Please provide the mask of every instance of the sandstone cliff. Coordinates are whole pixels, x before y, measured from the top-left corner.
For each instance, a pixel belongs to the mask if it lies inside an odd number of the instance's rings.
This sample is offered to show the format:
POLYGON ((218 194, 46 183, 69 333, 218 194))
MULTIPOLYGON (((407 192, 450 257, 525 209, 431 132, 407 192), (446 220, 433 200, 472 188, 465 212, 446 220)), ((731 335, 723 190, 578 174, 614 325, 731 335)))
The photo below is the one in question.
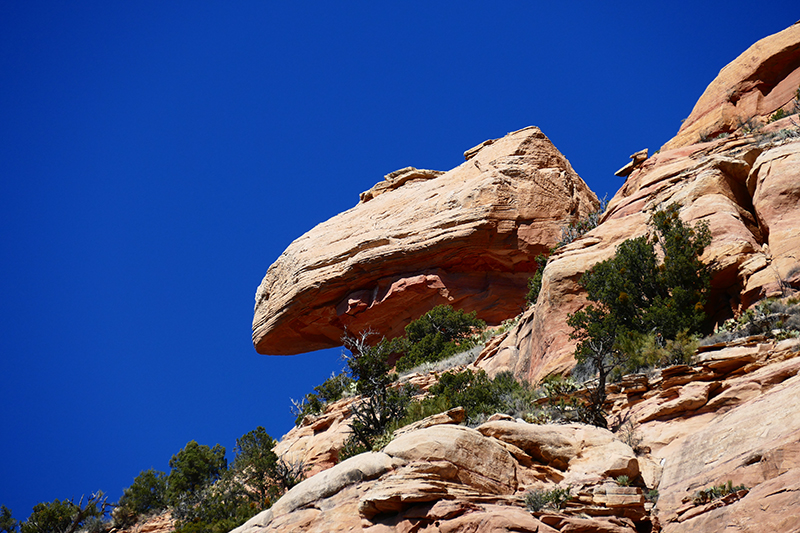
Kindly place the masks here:
POLYGON ((485 142, 466 153, 467 162, 446 173, 408 168, 388 175, 385 180, 361 195, 361 203, 321 224, 293 242, 268 271, 257 292, 252 339, 259 353, 278 355, 293 354, 340 345, 345 326, 352 331, 371 329, 388 337, 402 335, 404 326, 440 303, 448 303, 468 311, 477 311, 480 318, 495 324, 518 314, 523 307, 526 282, 536 268, 533 258, 559 241, 562 226, 598 208, 598 200, 540 129, 530 126, 499 139, 485 142))
POLYGON ((649 216, 660 206, 675 202, 681 206, 681 218, 690 223, 703 221, 709 224, 713 239, 702 259, 713 267, 713 294, 706 310, 716 323, 737 314, 759 299, 800 288, 800 179, 800 119, 797 114, 766 125, 762 116, 782 107, 787 109, 799 106, 796 96, 800 80, 800 23, 762 40, 722 70, 718 78, 711 83, 677 136, 659 152, 636 167, 610 202, 599 226, 586 236, 557 251, 544 269, 542 290, 535 307, 526 311, 519 325, 506 342, 494 348, 493 358, 485 354, 483 368, 492 373, 506 369, 533 382, 550 373, 567 371, 573 364, 574 341, 570 341, 566 317, 586 304, 578 282, 582 274, 593 265, 612 256, 620 242, 646 233, 649 216), (762 108, 742 104, 731 108, 730 101, 715 99, 717 94, 743 90, 742 86, 754 91, 747 101, 762 102, 762 108), (707 128, 729 128, 714 140, 703 143, 691 124, 703 124, 707 128), (769 83, 752 81, 767 78, 769 83))
MULTIPOLYGON (((314 475, 235 532, 303 531, 552 532, 700 532, 737 531, 787 533, 800 530, 800 340, 755 336, 700 348, 693 363, 630 376, 608 387, 608 409, 613 432, 582 425, 535 425, 500 414, 476 428, 460 427, 458 412, 446 413, 401 433, 384 449, 338 462, 338 452, 347 436, 352 398, 336 402, 286 435, 276 449, 285 456, 306 461, 314 475), (569 488, 573 498, 561 512, 527 512, 522 499, 528 490, 569 488), (694 498, 698 491, 727 482, 749 488, 709 502, 694 498), (626 475, 634 486, 622 486, 615 479, 626 475)), ((714 267, 713 292, 707 310, 716 322, 738 315, 763 297, 796 295, 800 288, 800 120, 796 115, 767 124, 765 118, 779 108, 789 109, 800 79, 800 24, 758 42, 719 73, 675 138, 651 158, 635 157, 625 185, 615 194, 597 229, 555 252, 545 268, 539 300, 521 314, 515 328, 491 340, 472 366, 493 374, 506 369, 534 383, 550 373, 569 371, 574 364, 566 317, 586 304, 577 281, 588 268, 611 255, 622 241, 646 233, 648 216, 660 205, 678 202, 684 221, 708 223, 713 239, 703 258, 714 267)), ((339 216, 353 224, 369 205, 378 210, 403 193, 431 188, 433 218, 443 203, 433 193, 457 175, 490 181, 490 202, 502 200, 504 223, 484 204, 479 224, 455 223, 451 241, 416 240, 409 250, 450 274, 453 264, 441 260, 463 248, 467 257, 478 257, 467 236, 478 234, 489 264, 504 264, 504 280, 530 275, 532 254, 558 240, 557 223, 594 207, 595 198, 577 186, 567 196, 577 203, 553 216, 524 209, 543 176, 560 177, 547 183, 580 183, 560 153, 547 163, 527 162, 524 175, 536 178, 512 183, 523 192, 518 200, 498 194, 497 179, 521 173, 500 171, 502 165, 532 156, 521 145, 531 142, 557 155, 538 129, 526 129, 467 153, 468 162, 447 174, 407 169, 364 194, 360 206, 339 216)), ((362 273, 374 292, 353 293, 342 287, 317 308, 303 291, 317 278, 317 297, 345 280, 345 266, 358 263, 366 237, 347 243, 314 266, 313 253, 301 243, 334 227, 333 220, 295 242, 260 285, 253 339, 267 353, 288 353, 337 343, 340 327, 368 325, 371 316, 388 335, 401 331, 390 322, 388 299, 396 279, 408 279, 408 263, 393 262, 398 246, 412 243, 410 234, 383 241, 369 234, 398 270, 362 273), (326 287, 324 275, 323 267, 337 273, 326 287), (289 275, 293 256, 304 267, 289 275), (298 289, 285 289, 291 279, 298 289), (314 320, 300 321, 303 312, 314 320)), ((466 276, 462 286, 437 273, 436 284, 422 278, 425 309, 450 298, 478 310, 503 294, 466 276)), ((436 373, 407 377, 424 389, 436 380, 436 373)), ((453 213, 463 213, 466 197, 458 194, 453 213)), ((400 312, 398 325, 412 317, 400 312)), ((357 269, 346 274, 359 281, 357 269)))
POLYGON ((610 202, 599 226, 584 237, 556 251, 544 269, 542 289, 536 305, 525 312, 516 331, 512 331, 507 341, 494 348, 492 356, 485 354, 481 366, 491 373, 508 369, 533 382, 550 373, 568 371, 573 365, 574 342, 569 339, 570 329, 566 322, 567 316, 584 306, 586 301, 579 283, 580 276, 593 265, 614 255, 616 247, 625 240, 646 233, 649 216, 659 206, 674 202, 680 204, 682 218, 689 222, 707 221, 713 238, 702 259, 713 267, 712 294, 706 312, 718 322, 737 314, 761 298, 779 295, 800 287, 800 208, 800 149, 798 119, 795 115, 771 124, 755 133, 738 133, 716 141, 660 152, 636 169, 610 202), (786 130, 792 136, 784 139, 786 130))

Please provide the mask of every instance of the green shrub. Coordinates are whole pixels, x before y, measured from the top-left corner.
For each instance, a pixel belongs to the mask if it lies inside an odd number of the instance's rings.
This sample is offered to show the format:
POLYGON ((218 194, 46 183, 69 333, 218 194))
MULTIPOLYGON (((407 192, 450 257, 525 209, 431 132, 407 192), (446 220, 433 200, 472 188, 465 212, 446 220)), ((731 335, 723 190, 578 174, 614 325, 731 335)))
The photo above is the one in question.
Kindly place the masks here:
POLYGON ((556 374, 545 377, 536 390, 535 394, 546 399, 546 403, 533 405, 525 417, 526 422, 539 424, 556 423, 568 423, 572 422, 591 423, 591 414, 586 402, 575 394, 580 389, 572 377, 566 378, 560 374, 556 374))
POLYGON ((599 378, 591 394, 592 423, 602 427, 606 426, 604 411, 606 382, 612 372, 622 372, 630 357, 621 350, 620 342, 632 333, 652 333, 665 340, 674 339, 682 332, 695 333, 701 329, 705 320, 704 306, 710 285, 710 269, 698 259, 712 239, 706 223, 690 227, 680 220, 678 204, 672 204, 652 214, 650 222, 654 234, 652 238, 642 237, 627 240, 618 246, 614 257, 597 264, 583 275, 581 280, 591 304, 568 317, 568 324, 574 329, 571 338, 579 341, 575 351, 575 359, 580 363, 589 363, 599 378), (659 263, 655 248, 658 244, 664 259, 659 263))
POLYGON ((125 489, 113 513, 115 524, 119 527, 127 527, 136 523, 141 516, 158 512, 166 508, 166 473, 152 469, 141 472, 134 480, 131 486, 125 489))
POLYGON ((746 491, 750 489, 743 485, 734 486, 730 480, 727 483, 714 486, 696 492, 693 498, 693 502, 697 505, 707 503, 716 499, 722 498, 728 495, 741 491, 746 491))
POLYGON ((267 434, 264 427, 260 426, 237 439, 235 449, 236 455, 231 467, 245 487, 245 493, 249 498, 260 510, 269 506, 279 491, 275 480, 278 462, 278 458, 273 450, 276 444, 275 440, 267 434))
POLYGON ((353 419, 350 425, 353 438, 368 450, 372 449, 377 438, 384 434, 391 422, 404 418, 408 406, 416 390, 411 387, 394 388, 386 387, 371 394, 358 403, 354 403, 351 408, 353 419))
POLYGON ((467 369, 460 372, 448 372, 441 375, 438 383, 429 388, 429 397, 422 400, 423 408, 427 405, 437 405, 443 411, 460 406, 464 407, 466 414, 466 424, 473 425, 484 416, 496 413, 504 413, 520 415, 529 410, 534 400, 534 392, 527 386, 517 381, 510 372, 501 372, 491 380, 483 370, 477 372, 467 369))
POLYGON ((535 261, 537 264, 537 269, 533 276, 528 281, 528 292, 526 295, 526 301, 530 304, 535 304, 538 298, 542 285, 543 271, 547 263, 548 257, 549 255, 540 254, 536 256, 535 261))
POLYGON ((192 439, 186 446, 170 459, 169 463, 171 470, 167 479, 167 489, 166 493, 167 503, 174 507, 188 496, 190 498, 210 485, 219 478, 227 469, 227 461, 225 457, 225 448, 218 444, 211 448, 206 445, 200 445, 192 439))
POLYGON ((437 362, 472 347, 470 340, 471 335, 477 330, 483 330, 486 326, 486 322, 476 318, 476 312, 466 313, 462 310, 456 310, 448 305, 440 305, 406 326, 406 337, 393 346, 404 353, 403 357, 397 361, 396 367, 398 371, 405 371, 426 362, 437 362))
POLYGON ((667 366, 691 363, 699 345, 698 336, 689 334, 686 330, 679 332, 674 339, 664 340, 661 336, 651 332, 643 333, 629 331, 620 335, 617 340, 617 348, 622 355, 618 365, 610 372, 609 381, 616 381, 626 374, 640 372, 655 368, 662 368, 667 366))
POLYGON ((258 506, 252 505, 244 485, 236 479, 233 471, 227 471, 213 484, 209 484, 193 493, 185 493, 177 506, 173 508, 173 515, 177 520, 176 533, 226 533, 240 525, 253 516, 260 510, 258 506))
POLYGON ((0 506, 0 533, 16 533, 18 526, 18 520, 13 519, 11 510, 4 505, 0 506))
POLYGON ((374 345, 369 344, 369 340, 375 333, 369 330, 356 336, 352 336, 346 333, 342 340, 345 347, 350 351, 351 355, 345 357, 351 376, 356 382, 356 389, 359 394, 370 395, 383 391, 386 387, 397 379, 397 375, 389 373, 388 361, 392 355, 397 353, 401 347, 399 339, 390 340, 382 339, 374 345))
POLYGON ((615 482, 620 486, 625 487, 627 487, 631 485, 631 481, 628 475, 620 475, 615 478, 615 482))
POLYGON ((65 500, 61 501, 57 499, 48 503, 40 503, 35 505, 28 520, 20 524, 20 533, 75 533, 91 527, 95 530, 107 531, 111 525, 103 520, 107 510, 112 506, 102 492, 97 492, 90 497, 84 505, 84 497, 80 499, 79 503, 75 504, 73 500, 65 500))
POLYGON ((549 491, 539 490, 532 490, 526 493, 525 498, 525 504, 527 509, 531 512, 538 512, 548 508, 556 510, 563 508, 564 504, 572 498, 570 494, 571 486, 565 488, 561 488, 557 487, 549 491))
POLYGON ((288 463, 274 453, 275 442, 260 425, 236 440, 235 457, 228 469, 224 457, 224 448, 218 445, 213 448, 199 445, 193 440, 169 462, 173 469, 166 481, 178 533, 226 533, 269 506, 285 492, 303 479, 304 469, 302 463, 288 463))
POLYGON ((353 379, 343 372, 338 374, 334 374, 320 385, 316 386, 313 393, 309 393, 299 402, 293 400, 294 407, 293 412, 296 416, 295 425, 300 425, 307 415, 316 415, 322 413, 326 405, 342 398, 353 384, 353 379))
POLYGON ((292 461, 285 460, 283 457, 277 459, 274 470, 273 480, 278 487, 279 495, 291 489, 300 483, 305 479, 307 467, 302 460, 292 461))
POLYGON ((785 110, 781 108, 782 109, 778 109, 775 113, 770 116, 767 122, 768 124, 782 119, 789 115, 785 112, 785 110))

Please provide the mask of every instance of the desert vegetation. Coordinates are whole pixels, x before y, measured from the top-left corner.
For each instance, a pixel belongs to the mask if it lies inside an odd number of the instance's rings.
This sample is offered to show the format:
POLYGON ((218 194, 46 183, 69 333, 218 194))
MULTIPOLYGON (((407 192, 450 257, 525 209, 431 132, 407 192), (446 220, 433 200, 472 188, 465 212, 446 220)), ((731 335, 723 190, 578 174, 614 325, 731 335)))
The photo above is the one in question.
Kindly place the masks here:
POLYGON ((587 366, 597 380, 591 391, 589 408, 592 412, 592 423, 605 428, 605 386, 610 377, 653 364, 671 364, 692 351, 685 346, 689 335, 700 333, 705 321, 704 305, 710 285, 710 269, 698 259, 711 239, 708 227, 701 223, 693 227, 681 222, 678 204, 672 204, 655 212, 649 222, 653 235, 626 240, 618 246, 614 257, 598 263, 582 276, 581 282, 591 303, 583 309, 569 316, 568 323, 573 329, 572 338, 578 341, 575 352, 577 364, 587 366), (665 351, 667 341, 674 341, 665 351))
POLYGON ((585 216, 566 225, 561 228, 561 238, 559 242, 545 254, 540 254, 535 257, 535 261, 537 264, 537 269, 533 276, 528 280, 528 292, 526 295, 526 300, 530 305, 535 304, 541 289, 543 271, 547 263, 549 256, 556 250, 578 239, 596 227, 597 227, 603 214, 606 210, 608 205, 607 197, 604 196, 600 202, 598 208, 592 211, 585 216))
POLYGON ((105 533, 114 529, 128 528, 154 515, 170 510, 176 521, 176 533, 224 533, 236 527, 260 511, 269 507, 280 495, 303 479, 303 466, 287 463, 272 451, 276 443, 261 426, 237 439, 235 460, 229 465, 225 457, 225 448, 218 444, 212 447, 191 441, 169 460, 170 473, 149 469, 141 472, 125 490, 118 503, 110 503, 101 491, 81 500, 57 500, 37 504, 29 518, 21 522, 13 519, 11 511, 4 506, 0 510, 0 533, 105 533))
POLYGON ((727 483, 713 486, 697 491, 692 498, 693 503, 697 505, 705 504, 714 500, 723 498, 729 495, 743 491, 747 493, 748 489, 745 485, 734 486, 732 481, 728 480, 727 483))
POLYGON ((539 512, 545 510, 559 510, 563 507, 565 503, 571 499, 571 487, 562 488, 557 487, 550 490, 535 489, 527 492, 525 496, 525 504, 527 509, 532 512, 539 512))
POLYGON ((737 318, 729 319, 716 328, 713 334, 701 340, 700 345, 710 345, 725 342, 730 342, 740 338, 758 335, 780 339, 800 336, 800 299, 796 298, 781 299, 777 298, 766 298, 748 309, 737 318))

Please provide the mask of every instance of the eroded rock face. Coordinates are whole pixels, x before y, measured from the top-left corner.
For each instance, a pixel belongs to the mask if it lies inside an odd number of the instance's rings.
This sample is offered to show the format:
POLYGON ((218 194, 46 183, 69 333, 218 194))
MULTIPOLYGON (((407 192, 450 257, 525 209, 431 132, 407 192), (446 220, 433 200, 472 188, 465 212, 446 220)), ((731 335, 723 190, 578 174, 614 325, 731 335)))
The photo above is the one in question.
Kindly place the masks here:
POLYGON ((619 487, 610 476, 628 474, 632 479, 638 475, 640 458, 635 457, 630 447, 616 439, 608 430, 578 425, 562 426, 535 426, 519 421, 494 421, 473 429, 446 423, 402 432, 381 452, 370 452, 353 457, 308 479, 284 495, 275 505, 236 529, 235 533, 262 533, 282 531, 328 532, 335 531, 393 532, 416 531, 445 532, 493 531, 540 532, 575 531, 632 533, 649 525, 642 489, 637 487, 619 487), (569 514, 534 515, 525 509, 522 500, 527 489, 552 489, 569 487, 573 497, 569 514), (549 443, 558 451, 553 454, 540 453, 549 443))
POLYGON ((646 234, 650 216, 660 207, 674 202, 681 206, 681 218, 689 224, 707 223, 713 239, 701 259, 712 266, 712 290, 706 310, 713 321, 720 323, 765 297, 788 295, 800 289, 800 163, 800 139, 777 136, 786 126, 800 132, 789 120, 774 123, 760 135, 734 136, 717 141, 659 153, 635 170, 610 202, 600 225, 586 235, 554 253, 544 270, 542 288, 536 305, 523 314, 517 326, 502 343, 490 347, 479 359, 478 366, 491 374, 508 369, 534 383, 550 373, 569 371, 574 365, 574 340, 569 338, 572 330, 567 324, 567 316, 582 308, 587 302, 579 281, 584 272, 600 261, 611 258, 622 241, 646 234))
POLYGON ((722 69, 717 77, 708 87, 698 101, 690 115, 684 122, 677 135, 661 149, 669 150, 686 146, 699 142, 701 138, 712 138, 720 134, 739 130, 745 122, 750 121, 749 128, 763 124, 768 117, 779 109, 791 106, 800 82, 800 22, 787 29, 758 41, 732 62, 722 69))
MULTIPOLYGON (((284 495, 274 506, 236 529, 236 533, 360 531, 374 533, 417 531, 442 532, 504 531, 539 532, 633 533, 637 531, 718 532, 733 524, 743 531, 762 531, 765 524, 772 533, 793 533, 797 527, 800 504, 800 418, 794 416, 800 407, 800 339, 773 340, 756 336, 704 347, 693 364, 665 368, 654 374, 632 374, 607 387, 610 427, 619 427, 624 420, 632 423, 633 432, 612 431, 580 424, 534 425, 500 414, 474 429, 456 425, 464 414, 453 410, 396 431, 394 440, 380 452, 363 453, 316 474, 284 495), (561 510, 545 509, 532 513, 525 509, 524 498, 527 491, 569 487, 571 498, 561 510), (707 503, 692 502, 695 491, 728 482, 751 489, 707 503), (655 489, 660 494, 656 506, 646 497, 655 489), (618 476, 627 476, 632 486, 621 486, 618 476)), ((318 427, 308 435, 307 451, 330 445, 328 433, 339 434, 338 420, 346 409, 346 401, 331 404, 326 413, 310 421, 302 428, 318 427)))
POLYGON ((491 324, 517 315, 524 305, 527 281, 536 267, 534 257, 559 241, 561 227, 597 208, 598 200, 540 129, 531 126, 475 148, 467 153, 468 161, 446 173, 409 168, 389 175, 385 181, 363 194, 360 204, 321 224, 293 242, 268 271, 257 292, 252 337, 259 354, 287 355, 340 345, 344 328, 354 332, 370 329, 388 337, 401 335, 406 324, 441 303, 472 311, 491 324))

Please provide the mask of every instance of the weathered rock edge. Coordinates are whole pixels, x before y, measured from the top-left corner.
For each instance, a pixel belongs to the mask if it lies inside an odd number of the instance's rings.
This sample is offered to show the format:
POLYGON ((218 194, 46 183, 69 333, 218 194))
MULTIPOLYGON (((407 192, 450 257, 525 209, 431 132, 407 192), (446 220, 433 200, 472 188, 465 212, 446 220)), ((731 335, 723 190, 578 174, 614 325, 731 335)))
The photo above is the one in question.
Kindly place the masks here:
POLYGON ((562 226, 596 209, 599 201, 541 130, 530 126, 470 150, 467 162, 445 173, 403 169, 363 195, 360 204, 320 224, 293 242, 268 270, 257 291, 253 323, 253 342, 259 354, 288 355, 340 345, 344 328, 355 332, 369 329, 388 337, 401 335, 406 324, 439 304, 447 303, 476 313, 489 323, 498 323, 519 313, 524 304, 527 280, 537 267, 533 258, 559 241, 562 226))

